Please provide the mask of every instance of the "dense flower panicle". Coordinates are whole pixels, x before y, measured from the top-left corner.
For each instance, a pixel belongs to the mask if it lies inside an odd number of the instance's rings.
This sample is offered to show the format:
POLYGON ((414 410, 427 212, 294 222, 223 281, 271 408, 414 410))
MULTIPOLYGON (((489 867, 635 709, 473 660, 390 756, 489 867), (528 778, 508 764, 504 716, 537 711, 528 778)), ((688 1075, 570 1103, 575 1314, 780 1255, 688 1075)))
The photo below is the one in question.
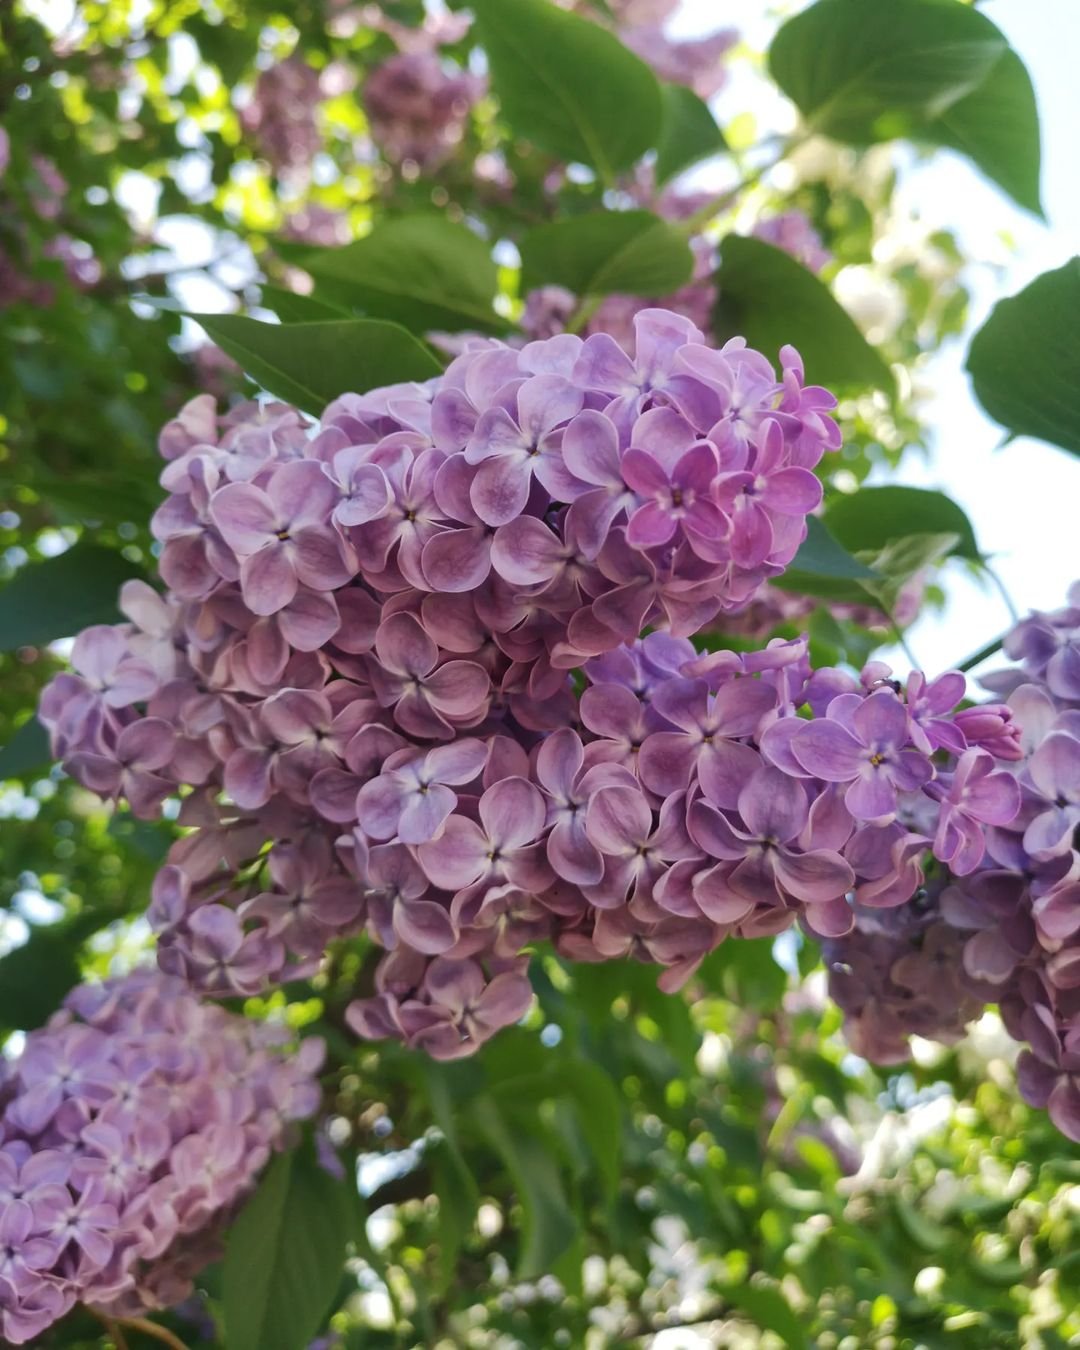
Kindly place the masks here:
POLYGON ((0 1328, 6 1343, 35 1342, 45 1328, 80 1301, 116 1317, 168 1306, 188 1296, 193 1275, 218 1255, 221 1230, 273 1152, 285 1144, 291 1123, 311 1116, 318 1106, 322 1042, 308 1039, 295 1054, 287 1051, 289 1033, 199 1002, 177 979, 146 971, 97 985, 80 985, 46 1026, 29 1034, 23 1051, 0 1078, 0 1328))
POLYGON ((319 72, 299 56, 295 55, 270 67, 260 73, 248 105, 242 110, 241 119, 244 128, 254 139, 259 151, 277 173, 301 172, 309 169, 322 144, 317 119, 317 110, 322 98, 319 72))
POLYGON ((965 978, 962 963, 964 936, 943 919, 938 901, 922 896, 892 909, 856 908, 856 925, 850 934, 823 943, 823 957, 829 972, 829 993, 845 1014, 844 1033, 854 1052, 879 1065, 898 1064, 910 1059, 909 1038, 913 1035, 951 1045, 962 1037, 967 1024, 979 1016, 992 990, 980 998, 965 978))
POLYGON ((1074 679, 1080 646, 1080 586, 1073 584, 1065 609, 1023 619, 1004 640, 1005 652, 1021 665, 984 677, 983 684, 1008 700, 951 711, 957 694, 949 675, 928 685, 908 686, 908 702, 922 748, 949 754, 949 770, 925 785, 924 794, 937 804, 932 822, 912 817, 915 827, 933 829, 933 854, 946 869, 936 875, 933 903, 919 898, 886 915, 857 909, 855 930, 829 944, 830 990, 848 1015, 846 1032, 857 1051, 885 1063, 906 1058, 906 1039, 911 1033, 948 1041, 981 1004, 997 1002, 1009 1033, 1027 1045, 1019 1060, 1019 1086, 1029 1104, 1047 1108, 1056 1126, 1072 1139, 1080 1140, 1080 971, 1080 854, 1076 846, 1080 812, 1080 684, 1074 679))
POLYGON ((370 124, 372 137, 389 161, 400 163, 408 161, 429 172, 451 156, 464 134, 471 109, 485 91, 485 80, 457 68, 448 68, 435 50, 400 51, 373 69, 363 85, 363 100, 370 124))
POLYGON ((354 1003, 349 1020, 361 1036, 395 1036, 445 1059, 467 1053, 529 1006, 526 946, 547 937, 569 958, 596 961, 629 954, 663 966, 662 985, 675 989, 726 936, 775 934, 797 921, 827 937, 851 928, 852 905, 901 905, 921 883, 920 857, 931 844, 975 867, 985 825, 1005 824, 1016 810, 1014 778, 999 773, 982 743, 1009 740, 1007 719, 973 720, 971 744, 951 714, 965 691, 962 676, 894 683, 887 668, 811 673, 805 640, 771 643, 761 651, 698 653, 689 637, 745 605, 791 561, 822 493, 812 468, 840 442, 826 391, 804 386, 797 353, 784 349, 781 373, 738 340, 714 351, 684 317, 656 310, 637 315, 632 353, 606 335, 561 335, 514 350, 486 340, 467 348, 439 379, 337 398, 314 428, 283 404, 243 405, 222 419, 207 396, 190 402, 160 436, 168 498, 153 518, 167 594, 130 582, 121 596, 129 624, 88 628, 40 704, 56 752, 83 783, 147 816, 186 785, 178 821, 187 828, 155 882, 151 911, 162 969, 211 994, 249 994, 316 970, 330 941, 366 930, 386 949, 373 997, 354 1003), (941 764, 939 745, 960 756, 941 764))

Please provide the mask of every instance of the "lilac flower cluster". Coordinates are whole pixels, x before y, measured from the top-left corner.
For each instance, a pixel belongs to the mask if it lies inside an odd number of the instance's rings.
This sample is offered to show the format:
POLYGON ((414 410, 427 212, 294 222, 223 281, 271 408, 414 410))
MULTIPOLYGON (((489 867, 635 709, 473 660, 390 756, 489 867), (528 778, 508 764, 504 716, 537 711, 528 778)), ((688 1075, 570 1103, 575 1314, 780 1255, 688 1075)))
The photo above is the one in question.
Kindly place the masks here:
POLYGON ((259 74, 250 101, 241 113, 241 122, 246 132, 253 137, 259 151, 277 173, 307 172, 320 149, 321 140, 317 119, 317 110, 322 98, 319 72, 297 54, 271 66, 259 74))
MULTIPOLYGON (((64 232, 54 232, 68 192, 68 183, 53 162, 44 156, 33 154, 21 181, 14 184, 15 192, 0 191, 0 223, 10 240, 10 247, 0 247, 0 309, 20 303, 42 309, 51 306, 57 297, 54 283, 36 276, 41 261, 60 262, 69 285, 79 290, 90 290, 102 280, 102 268, 90 245, 64 232)), ((4 133, 0 145, 0 180, 5 176, 11 157, 10 138, 4 133)))
POLYGON ((944 809, 937 822, 934 853, 949 869, 936 879, 934 905, 919 900, 892 917, 884 934, 877 914, 869 924, 861 914, 854 933, 829 947, 832 992, 853 1019, 848 1031, 860 1051, 888 1063, 901 1056, 906 1035, 914 1033, 946 1039, 985 1002, 997 1002, 1009 1033, 1029 1047, 1019 1058, 1019 1086, 1030 1104, 1047 1108, 1054 1122, 1068 1137, 1080 1141, 1080 862, 1075 833, 1080 821, 1080 582, 1070 589, 1068 605, 1056 612, 1035 614, 1017 625, 1003 644, 1018 666, 984 678, 984 684, 1008 703, 971 706, 952 717, 950 727, 1006 763, 1016 809, 1010 814, 985 809, 992 798, 1004 801, 1001 770, 983 774, 949 739, 952 786, 943 793, 944 775, 926 790, 944 809), (933 1006, 944 1019, 934 1026, 933 1006))
POLYGON ((753 231, 754 236, 783 250, 795 258, 811 271, 818 273, 832 260, 832 256, 824 246, 816 230, 803 211, 791 209, 763 219, 756 224, 753 231))
POLYGON ((890 909, 855 908, 855 926, 849 935, 823 943, 823 955, 829 971, 829 994, 844 1012, 844 1036, 855 1052, 874 1063, 886 1066, 910 1060, 909 1038, 914 1035, 948 1045, 962 1038, 967 1024, 978 1017, 994 991, 987 989, 979 996, 964 972, 962 960, 965 936, 943 919, 939 899, 920 894, 916 899, 890 909))
POLYGON ((285 1053, 289 1034, 200 1002, 178 981, 155 972, 141 972, 103 984, 79 986, 45 1027, 29 1034, 24 1050, 0 1075, 0 1327, 5 1344, 36 1342, 42 1331, 79 1301, 116 1317, 168 1306, 189 1295, 193 1275, 218 1255, 218 1236, 274 1150, 284 1144, 291 1123, 313 1115, 321 1095, 316 1077, 323 1053, 322 1042, 307 1039, 296 1054, 285 1053))
POLYGON ((1011 819, 1015 784, 981 747, 1009 732, 952 716, 964 678, 911 676, 905 695, 873 670, 862 685, 837 671, 811 672, 804 640, 745 654, 697 653, 689 637, 747 602, 792 559, 822 493, 812 467, 840 442, 826 391, 804 386, 798 355, 785 348, 781 375, 738 340, 714 351, 685 318, 653 310, 637 316, 633 357, 606 335, 556 337, 515 350, 487 341, 465 350, 438 380, 336 399, 315 429, 280 404, 217 419, 212 399, 198 398, 161 435, 168 499, 153 517, 167 596, 130 582, 122 597, 131 624, 84 631, 39 712, 67 769, 86 785, 148 817, 183 786, 180 838, 155 884, 151 913, 162 967, 208 993, 247 994, 317 970, 328 941, 366 929, 386 950, 373 998, 353 1004, 349 1020, 362 1036, 396 1036, 443 1058, 467 1053, 529 1006, 525 947, 543 937, 579 961, 633 955, 664 965, 663 986, 674 989, 725 936, 775 934, 800 918, 817 934, 843 934, 851 925, 850 895, 869 906, 899 905, 917 889, 927 836, 897 822, 906 802, 937 820, 937 856, 978 864, 984 825, 1011 819), (939 773, 933 756, 943 748, 960 755, 954 773, 939 773))
POLYGON ((409 162, 428 173, 448 160, 462 140, 471 108, 485 92, 485 80, 459 68, 447 66, 435 50, 398 51, 371 71, 363 87, 363 99, 373 139, 389 160, 400 165, 409 162))
MULTIPOLYGON (((611 0, 605 8, 613 20, 620 40, 650 66, 661 79, 688 86, 703 99, 710 99, 723 88, 728 76, 724 58, 739 39, 734 29, 723 29, 692 39, 670 38, 664 26, 678 8, 678 0, 611 0)), ((597 18, 597 7, 572 1, 572 6, 586 12, 590 18, 597 18)))

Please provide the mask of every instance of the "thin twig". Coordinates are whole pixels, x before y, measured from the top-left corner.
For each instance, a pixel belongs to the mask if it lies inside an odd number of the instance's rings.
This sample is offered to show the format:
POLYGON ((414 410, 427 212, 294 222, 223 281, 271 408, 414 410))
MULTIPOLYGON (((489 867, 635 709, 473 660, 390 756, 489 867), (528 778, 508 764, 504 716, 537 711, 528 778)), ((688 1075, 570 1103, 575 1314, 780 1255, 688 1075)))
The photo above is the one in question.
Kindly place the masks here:
POLYGON ((884 606, 881 601, 877 600, 890 624, 896 639, 904 653, 913 670, 920 670, 921 668, 905 635, 890 609, 884 606))
POLYGON ((119 1325, 159 1341, 173 1350, 188 1350, 188 1346, 166 1328, 146 1318, 135 1317, 120 1319, 119 1325))
POLYGON ((723 191, 721 195, 675 226, 685 236, 690 237, 701 232, 716 218, 729 209, 737 197, 755 186, 807 138, 803 134, 783 141, 776 155, 759 166, 750 170, 737 184, 723 191))
POLYGON ((957 669, 962 672, 969 671, 1003 648, 1005 637, 1001 636, 987 644, 958 665, 957 669))
POLYGON ((1005 585, 997 571, 984 562, 983 567, 1002 599, 1014 624, 1020 622, 1020 615, 1005 585))
POLYGON ((99 1315, 110 1338, 113 1342, 115 1350, 129 1350, 128 1344, 118 1323, 113 1319, 103 1315, 99 1315))
POLYGON ((574 334, 580 331, 585 325, 599 306, 602 300, 602 296, 592 295, 586 295, 579 302, 577 307, 566 323, 565 332, 574 334))

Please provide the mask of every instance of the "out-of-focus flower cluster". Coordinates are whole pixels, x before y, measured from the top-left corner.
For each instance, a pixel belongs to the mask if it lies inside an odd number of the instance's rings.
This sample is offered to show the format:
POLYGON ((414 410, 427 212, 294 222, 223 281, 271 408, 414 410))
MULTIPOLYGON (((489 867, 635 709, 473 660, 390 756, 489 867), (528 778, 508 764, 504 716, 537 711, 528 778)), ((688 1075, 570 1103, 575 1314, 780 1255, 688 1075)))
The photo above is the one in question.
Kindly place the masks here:
POLYGON ((699 37, 682 39, 670 36, 665 26, 679 8, 679 0, 613 0, 602 6, 592 4, 589 0, 559 0, 568 8, 574 8, 593 20, 610 22, 622 43, 649 65, 661 79, 689 87, 701 98, 707 100, 721 91, 727 81, 727 71, 724 59, 738 41, 738 33, 732 29, 721 29, 699 37))
POLYGON ((42 1331, 79 1301, 116 1317, 172 1305, 190 1294, 194 1274, 217 1256, 223 1228, 269 1158, 284 1143, 291 1123, 312 1116, 318 1104, 322 1042, 306 1039, 297 1053, 287 1053, 288 1033, 200 1002, 180 981, 156 972, 142 972, 101 984, 79 986, 45 1027, 31 1033, 21 1054, 0 1076, 0 1326, 6 1344, 36 1342, 42 1331))
POLYGON ((850 1017, 849 1035, 859 1052, 884 1063, 905 1057, 906 1036, 913 1033, 940 1040, 952 1039, 984 1002, 997 1002, 1009 1033, 1029 1047, 1019 1058, 1020 1087, 1029 1104, 1047 1107, 1055 1124, 1071 1138, 1080 1140, 1080 857, 1075 832, 1080 820, 1080 582, 1061 611, 1034 614, 1015 627, 1003 644, 1015 667, 986 677, 982 682, 1007 703, 971 706, 956 715, 952 724, 1006 763, 1018 809, 1010 817, 987 820, 985 832, 968 832, 964 818, 974 804, 986 802, 990 778, 969 769, 962 754, 955 763, 952 788, 942 797, 939 783, 929 785, 931 795, 962 810, 939 819, 934 851, 949 870, 935 877, 932 892, 888 917, 859 914, 855 932, 830 946, 831 990, 850 1017))
POLYGON ((338 398, 314 428, 282 405, 242 408, 219 420, 212 399, 197 398, 161 435, 167 500, 153 518, 166 596, 133 582, 122 593, 130 624, 86 629, 40 706, 56 752, 81 783, 147 817, 185 787, 179 822, 189 828, 157 878, 150 912, 163 968, 211 994, 246 994, 315 971, 330 940, 365 929, 386 949, 373 997, 353 1004, 351 1023, 362 1036, 395 1036, 443 1058, 467 1053, 529 1006, 526 945, 545 936, 573 960, 635 956, 664 966, 663 987, 674 988, 726 936, 775 934, 801 918, 817 934, 844 934, 853 922, 848 896, 869 907, 900 905, 918 888, 929 832, 901 822, 902 814, 935 819, 937 856, 975 868, 985 827, 1016 814, 1016 784, 982 746, 1013 742, 1007 718, 962 722, 963 677, 911 678, 903 696, 884 668, 857 681, 834 670, 811 672, 804 640, 745 654, 697 652, 689 638, 744 605, 791 561, 822 494, 813 466, 840 442, 827 391, 804 386, 797 353, 784 349, 781 374, 738 340, 714 351, 687 320, 660 310, 637 315, 633 356, 605 334, 557 337, 516 350, 485 341, 465 351, 438 380, 338 398), (959 756, 948 773, 934 763, 940 749, 959 756))
POLYGON ((318 109, 323 97, 319 72, 300 56, 294 56, 270 66, 258 75, 250 100, 241 113, 242 126, 253 138, 263 156, 277 173, 308 173, 322 143, 318 122, 318 109))
POLYGON ((805 213, 797 209, 790 209, 771 216, 767 216, 756 224, 753 231, 754 236, 785 251, 811 271, 818 273, 832 261, 832 256, 824 246, 818 233, 805 213))
POLYGON ((486 81, 446 60, 440 48, 459 42, 467 33, 471 22, 466 15, 429 15, 419 28, 406 28, 383 16, 375 21, 398 43, 399 51, 371 71, 363 86, 363 99, 373 139, 388 161, 428 172, 439 167, 452 155, 462 139, 472 107, 485 94, 486 81))
POLYGON ((55 285, 36 275, 38 262, 49 261, 61 263, 68 282, 77 289, 86 290, 100 283, 103 270, 90 245, 58 228, 68 190, 68 183, 51 160, 37 153, 12 168, 10 138, 0 127, 0 238, 0 309, 17 303, 46 308, 55 302, 55 285))

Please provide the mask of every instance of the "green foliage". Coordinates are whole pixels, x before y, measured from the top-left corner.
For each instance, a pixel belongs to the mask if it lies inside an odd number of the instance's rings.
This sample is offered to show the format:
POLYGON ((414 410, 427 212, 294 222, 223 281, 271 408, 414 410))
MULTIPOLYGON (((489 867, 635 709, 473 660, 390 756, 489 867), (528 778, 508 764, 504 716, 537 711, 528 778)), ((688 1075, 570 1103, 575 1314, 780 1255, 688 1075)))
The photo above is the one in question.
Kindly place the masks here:
POLYGON ((972 341, 966 360, 975 394, 987 413, 1013 435, 1031 435, 1080 455, 1080 333, 1076 324, 1080 307, 1080 258, 1074 258, 1057 270, 1040 275, 1016 296, 1000 301, 972 341))
POLYGON ((941 492, 902 486, 862 487, 858 493, 848 495, 836 494, 829 500, 824 516, 824 522, 830 532, 844 547, 852 552, 880 549, 889 543, 910 535, 952 533, 958 539, 951 552, 977 564, 982 559, 971 523, 963 509, 941 492))
POLYGON ((98 922, 94 914, 84 914, 55 925, 34 929, 26 943, 0 959, 0 1030, 31 1029, 42 1025, 56 1009, 66 994, 79 982, 82 974, 77 953, 82 939, 97 928, 98 922))
POLYGON ((476 0, 475 9, 502 113, 515 133, 563 160, 590 165, 606 183, 659 142, 662 113, 660 87, 648 66, 597 25, 557 8, 547 0, 476 0))
POLYGON ((676 290, 690 279, 694 259, 683 235, 675 228, 645 210, 591 214, 531 229, 521 240, 522 286, 524 290, 547 284, 558 284, 581 296, 620 293, 648 296, 663 295, 676 290))
POLYGON ((707 104, 688 88, 678 84, 663 84, 661 88, 662 98, 662 118, 655 170, 657 183, 662 184, 698 162, 727 151, 726 141, 707 104))
POLYGON ((441 215, 405 216, 376 226, 367 236, 349 245, 301 255, 301 263, 316 279, 315 299, 339 307, 346 306, 371 317, 392 320, 419 334, 431 330, 496 330, 505 325, 492 309, 499 283, 489 245, 472 230, 441 215))
POLYGON ((338 319, 344 316, 345 310, 330 305, 325 300, 264 284, 260 287, 260 305, 274 313, 283 324, 293 324, 338 319))
POLYGON ((60 555, 24 566, 0 591, 0 650, 10 651, 21 647, 40 645, 59 638, 71 636, 89 624, 118 621, 117 592, 123 581, 144 575, 143 569, 113 549, 90 543, 80 543, 60 555))
POLYGON ((752 346, 771 354, 787 343, 796 347, 804 361, 808 380, 834 387, 871 387, 893 393, 895 382, 886 362, 861 334, 856 325, 819 278, 782 250, 759 239, 728 235, 721 244, 721 264, 716 276, 719 294, 715 325, 720 339, 740 333, 752 346))
POLYGON ((31 716, 15 731, 0 749, 0 781, 24 776, 47 766, 50 758, 50 752, 47 733, 36 717, 31 716))
POLYGON ((812 517, 807 520, 807 536, 791 565, 777 581, 782 589, 834 599, 865 600, 865 593, 861 583, 873 581, 877 573, 849 553, 818 518, 812 517))
MULTIPOLYGON (((481 46, 493 81, 450 156, 433 169, 364 158, 364 81, 396 44, 368 15, 327 25, 323 5, 226 0, 205 17, 193 6, 86 5, 66 47, 18 5, 0 19, 1 91, 13 162, 0 183, 0 258, 52 292, 50 305, 17 299, 0 309, 0 488, 6 583, 0 601, 0 667, 1 941, 19 942, 21 916, 50 911, 0 962, 0 1028, 22 1030, 44 1022, 73 984, 150 957, 142 916, 153 874, 177 831, 106 808, 53 768, 32 710, 42 683, 62 665, 43 645, 93 621, 116 621, 116 586, 147 569, 147 518, 160 498, 155 432, 206 380, 180 355, 184 274, 213 285, 223 307, 269 310, 280 326, 231 313, 199 316, 204 328, 263 387, 316 413, 338 393, 438 374, 430 331, 502 333, 531 286, 557 283, 585 296, 660 296, 690 278, 692 230, 663 223, 657 189, 705 158, 729 153, 725 170, 754 179, 767 147, 733 119, 729 148, 707 105, 686 87, 662 83, 613 36, 617 7, 596 1, 587 19, 544 0, 473 0, 478 25, 441 55, 462 65, 481 46), (323 102, 318 180, 274 172, 244 129, 235 95, 296 42, 296 56, 357 85, 323 102), (59 220, 38 218, 25 192, 36 153, 50 156, 70 185, 59 220), (44 250, 62 230, 92 245, 102 281, 81 289, 44 250), (355 242, 319 250, 282 233, 310 205, 332 213, 355 242), (207 257, 172 259, 153 242, 158 226, 180 219, 209 240, 207 257), (152 224, 135 227, 118 187, 128 173, 161 194, 152 224), (189 153, 206 169, 206 189, 189 189, 177 167, 189 153), (174 59, 180 29, 198 48, 190 72, 174 59)), ((1074 1202, 1080 1153, 1021 1103, 999 1052, 961 1046, 930 1066, 882 1074, 847 1053, 836 1010, 821 999, 819 949, 797 933, 787 943, 728 941, 704 961, 682 996, 659 991, 654 969, 628 961, 588 968, 541 951, 533 963, 537 1010, 471 1060, 439 1065, 395 1047, 356 1042, 343 1011, 369 982, 368 939, 337 944, 321 972, 242 1009, 327 1038, 326 1098, 349 1178, 335 1182, 304 1147, 273 1162, 229 1235, 226 1260, 200 1276, 199 1327, 166 1313, 165 1324, 192 1350, 299 1350, 318 1334, 338 1333, 346 1349, 458 1344, 601 1347, 648 1342, 668 1324, 700 1317, 702 1338, 779 1345, 996 1347, 1071 1344, 1080 1336, 1080 1230, 1074 1202), (365 1228, 350 1177, 355 1156, 375 1220, 365 1228), (948 1091, 957 1102, 927 1134, 922 1111, 948 1091)), ((805 357, 809 378, 839 389, 846 450, 824 469, 827 506, 780 586, 849 605, 890 605, 911 575, 950 556, 980 560, 968 516, 940 493, 852 485, 927 439, 906 374, 965 325, 964 253, 941 231, 894 264, 879 261, 897 212, 896 176, 855 155, 790 190, 764 172, 753 193, 717 199, 709 236, 723 233, 716 337, 740 333, 772 357, 789 342, 805 357), (729 233, 758 209, 804 211, 835 258, 819 278, 771 245, 729 233), (895 325, 871 346, 832 295, 831 277, 853 265, 898 296, 895 325)), ((1039 210, 1038 127, 1028 74, 991 22, 957 0, 822 0, 785 24, 770 51, 771 72, 813 129, 858 148, 899 137, 957 149, 1028 209, 1039 210)), ((1075 328, 1080 269, 1075 261, 997 307, 968 360, 978 398, 1005 427, 1080 451, 1075 328)), ((883 638, 821 605, 806 622, 815 653, 859 667, 883 638)), ((105 1346, 99 1322, 79 1311, 42 1338, 42 1348, 105 1346)), ((415 27, 424 17, 420 0, 394 0, 379 17, 415 27)))
POLYGON ((982 84, 1008 45, 987 17, 955 0, 881 0, 870 9, 859 0, 820 0, 782 26, 769 48, 769 72, 814 129, 860 145, 907 134, 924 127, 982 84))
POLYGON ((768 62, 774 79, 797 105, 811 129, 860 146, 904 136, 958 149, 1026 208, 1040 215, 1038 117, 1031 83, 1025 68, 995 25, 978 10, 957 0, 877 0, 871 7, 859 0, 821 0, 785 23, 771 45, 768 62))
POLYGON ((1040 182, 1040 136, 1037 107, 1030 77, 1018 55, 1010 49, 1002 53, 986 78, 977 87, 946 110, 925 129, 925 139, 961 152, 1023 207, 1042 217, 1040 182))
POLYGON ((354 1238, 359 1215, 349 1190, 321 1168, 308 1148, 302 1147, 276 1157, 230 1229, 223 1276, 224 1319, 230 1350, 303 1350, 323 1324, 338 1286, 347 1244, 354 1238))
POLYGON ((430 378, 441 370, 434 356, 404 328, 381 320, 347 319, 275 325, 233 315, 195 315, 211 337, 267 391, 316 415, 333 399, 348 391, 362 392, 389 383, 430 378))

